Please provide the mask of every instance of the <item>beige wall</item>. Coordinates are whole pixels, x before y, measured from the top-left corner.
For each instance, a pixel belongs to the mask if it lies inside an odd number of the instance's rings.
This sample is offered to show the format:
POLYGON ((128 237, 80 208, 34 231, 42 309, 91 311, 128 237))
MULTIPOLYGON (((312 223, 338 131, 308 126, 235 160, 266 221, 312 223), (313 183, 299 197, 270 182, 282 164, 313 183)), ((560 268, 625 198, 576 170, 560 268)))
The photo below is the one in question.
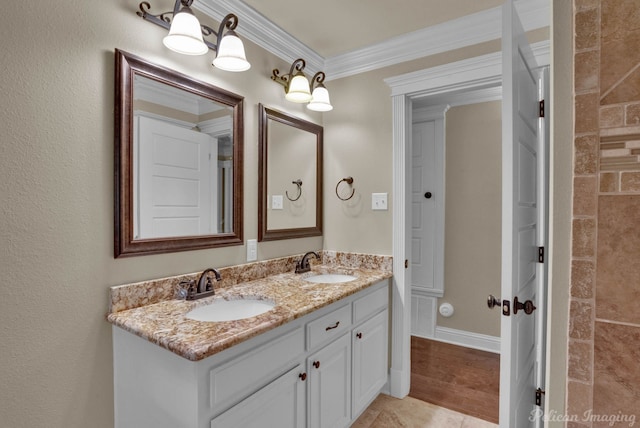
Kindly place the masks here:
POLYGON ((273 120, 269 120, 267 170, 267 230, 309 227, 316 227, 317 139, 316 134, 273 120), (273 209, 272 198, 275 194, 283 198, 283 209, 273 209), (302 183, 299 191, 297 186, 291 182, 301 179, 302 183))
POLYGON ((446 196, 445 219, 445 292, 443 298, 438 299, 438 305, 446 301, 454 306, 455 314, 447 319, 438 314, 437 325, 443 327, 500 337, 500 316, 498 310, 490 311, 485 304, 488 294, 500 297, 501 256, 501 101, 493 101, 451 108, 446 114, 446 196))
MULTIPOLYGON (((304 108, 284 101, 282 87, 270 81, 271 68, 288 66, 250 43, 245 43, 253 66, 249 72, 235 74, 212 69, 210 53, 206 58, 181 56, 167 51, 160 42, 166 31, 135 16, 139 1, 68 0, 57 2, 29 2, 0 17, 3 33, 0 93, 2 98, 0 161, 1 210, 0 235, 0 268, 4 285, 0 302, 0 425, 15 427, 88 427, 105 428, 113 426, 112 350, 110 326, 106 320, 108 286, 241 263, 247 253, 243 246, 121 259, 113 259, 114 53, 115 47, 244 96, 245 117, 245 238, 257 238, 257 179, 258 151, 257 106, 259 102, 320 124, 323 115, 309 112, 304 108)), ((322 248, 322 237, 259 244, 258 255, 262 259, 322 248)), ((153 7, 170 9, 169 1, 153 7)))
POLYGON ((345 251, 366 251, 379 254, 392 254, 392 205, 394 201, 392 190, 392 117, 390 89, 382 79, 475 56, 498 51, 500 47, 499 42, 488 42, 468 48, 461 49, 330 82, 326 85, 330 89, 334 111, 324 116, 325 134, 325 224, 340 227, 327 227, 324 235, 326 248, 333 249, 338 248, 345 251), (354 177, 353 187, 356 191, 353 199, 347 202, 339 200, 335 194, 335 187, 338 181, 347 176, 354 177), (389 193, 388 211, 371 211, 371 193, 389 193))
MULTIPOLYGON (((0 236, 3 247, 0 256, 3 289, 0 304, 0 415, 4 425, 16 427, 112 428, 113 422, 112 352, 110 326, 105 320, 108 286, 241 263, 246 252, 243 246, 114 260, 113 254, 113 137, 114 51, 115 47, 245 96, 245 239, 257 237, 257 176, 258 154, 257 106, 259 102, 317 123, 325 123, 325 237, 260 243, 257 254, 261 260, 322 247, 335 250, 391 254, 391 211, 370 211, 370 192, 387 192, 392 205, 391 102, 383 78, 499 50, 499 42, 488 43, 328 83, 335 109, 329 114, 309 113, 304 107, 285 102, 281 87, 269 79, 272 68, 286 69, 288 65, 246 41, 247 54, 253 64, 249 72, 234 74, 211 69, 209 57, 187 57, 169 52, 160 44, 165 31, 135 16, 139 1, 68 0, 55 2, 27 2, 0 16, 0 25, 3 29, 0 91, 2 98, 0 161, 1 211, 0 236), (333 194, 336 182, 347 175, 354 176, 357 197, 349 203, 340 202, 333 194)), ((170 2, 165 0, 153 8, 170 9, 170 2)), ((242 36, 242 22, 237 31, 242 36)))

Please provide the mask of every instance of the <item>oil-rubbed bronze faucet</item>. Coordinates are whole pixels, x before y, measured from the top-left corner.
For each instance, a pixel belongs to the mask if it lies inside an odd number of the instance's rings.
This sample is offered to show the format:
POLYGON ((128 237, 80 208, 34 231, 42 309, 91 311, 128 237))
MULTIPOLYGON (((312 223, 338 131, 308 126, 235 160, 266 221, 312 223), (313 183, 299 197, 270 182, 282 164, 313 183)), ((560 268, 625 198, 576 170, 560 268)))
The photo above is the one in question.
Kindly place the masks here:
POLYGON ((217 270, 212 268, 207 268, 201 275, 197 282, 194 280, 184 281, 180 282, 179 286, 186 290, 186 300, 194 300, 213 295, 215 294, 214 286, 210 276, 208 276, 208 273, 213 273, 217 282, 221 281, 221 276, 217 270))
POLYGON ((221 277, 218 271, 213 268, 209 268, 202 272, 198 282, 197 293, 201 293, 209 291, 214 291, 213 286, 211 278, 206 274, 210 272, 214 273, 216 281, 217 282, 221 280, 221 277))
POLYGON ((315 252, 311 251, 304 254, 304 255, 296 265, 295 272, 296 273, 302 273, 310 271, 311 269, 308 258, 312 255, 314 255, 317 260, 320 260, 320 256, 315 252))

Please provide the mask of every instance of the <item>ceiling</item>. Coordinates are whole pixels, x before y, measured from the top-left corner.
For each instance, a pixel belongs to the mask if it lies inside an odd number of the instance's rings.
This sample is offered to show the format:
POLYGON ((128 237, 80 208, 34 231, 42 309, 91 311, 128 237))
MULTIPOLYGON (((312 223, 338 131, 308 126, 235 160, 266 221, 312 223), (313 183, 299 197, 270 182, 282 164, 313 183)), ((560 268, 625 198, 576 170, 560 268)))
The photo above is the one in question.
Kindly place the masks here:
POLYGON ((280 0, 242 0, 248 5, 295 38, 325 58, 334 56, 382 42, 388 39, 501 5, 505 0, 402 0, 398 1, 382 0, 324 0, 320 2, 280 0))
MULTIPOLYGON (((394 2, 387 0, 324 0, 320 2, 280 0, 198 0, 193 6, 218 22, 231 11, 239 17, 238 35, 289 63, 300 57, 306 61, 305 70, 312 74, 321 70, 325 72, 329 81, 497 39, 501 37, 501 6, 506 0, 401 0, 394 2)), ((550 0, 513 0, 526 31, 548 27, 550 19, 550 0)))

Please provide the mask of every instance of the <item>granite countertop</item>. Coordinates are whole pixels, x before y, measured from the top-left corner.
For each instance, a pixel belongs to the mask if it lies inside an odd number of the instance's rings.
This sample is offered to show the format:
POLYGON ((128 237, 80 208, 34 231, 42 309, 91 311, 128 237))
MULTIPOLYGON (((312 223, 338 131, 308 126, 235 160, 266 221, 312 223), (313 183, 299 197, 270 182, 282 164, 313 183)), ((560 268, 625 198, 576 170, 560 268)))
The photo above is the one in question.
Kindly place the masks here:
POLYGON ((173 299, 108 314, 107 319, 113 324, 192 361, 201 360, 247 340, 358 292, 380 281, 392 277, 391 272, 382 270, 315 265, 310 272, 304 274, 282 273, 216 290, 216 295, 194 301, 177 300, 173 299), (222 322, 203 322, 189 319, 184 316, 195 307, 206 305, 217 299, 230 299, 256 297, 274 302, 276 307, 266 313, 246 319, 222 322), (356 280, 340 283, 311 283, 303 279, 319 273, 338 273, 356 276, 356 280))

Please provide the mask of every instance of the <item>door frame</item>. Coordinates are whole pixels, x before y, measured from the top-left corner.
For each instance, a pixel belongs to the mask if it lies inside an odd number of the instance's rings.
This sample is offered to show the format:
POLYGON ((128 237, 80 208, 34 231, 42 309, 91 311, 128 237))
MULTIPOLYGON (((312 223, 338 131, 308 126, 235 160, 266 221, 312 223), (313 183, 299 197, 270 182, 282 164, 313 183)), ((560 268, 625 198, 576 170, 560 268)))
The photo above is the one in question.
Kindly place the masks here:
MULTIPOLYGON (((384 80, 391 90, 393 116, 392 120, 393 154, 393 192, 395 200, 393 207, 393 278, 391 334, 391 359, 389 391, 392 396, 401 398, 409 394, 410 385, 411 288, 411 271, 409 263, 405 268, 405 261, 411 259, 411 247, 410 243, 411 229, 410 215, 411 163, 411 134, 413 101, 424 97, 447 93, 467 91, 502 86, 502 51, 448 64, 393 77, 384 80)), ((548 40, 531 45, 539 66, 548 66, 550 62, 550 44, 548 40)))

